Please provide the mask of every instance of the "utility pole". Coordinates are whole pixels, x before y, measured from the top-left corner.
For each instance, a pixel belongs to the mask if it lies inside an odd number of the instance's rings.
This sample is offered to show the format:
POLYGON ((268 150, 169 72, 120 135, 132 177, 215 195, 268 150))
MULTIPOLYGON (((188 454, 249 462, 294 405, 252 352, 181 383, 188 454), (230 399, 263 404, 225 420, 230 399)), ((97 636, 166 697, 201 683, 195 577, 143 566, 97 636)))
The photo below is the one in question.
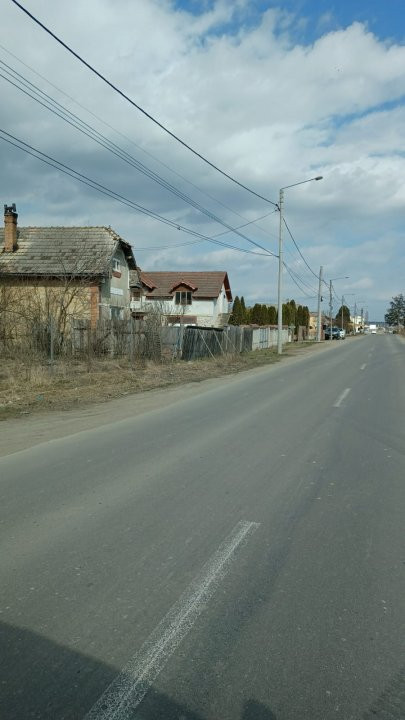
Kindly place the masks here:
POLYGON ((364 315, 363 306, 361 309, 361 322, 362 332, 364 332, 364 315))
POLYGON ((279 252, 278 275, 278 326, 277 349, 278 355, 282 354, 282 328, 283 324, 282 301, 282 281, 283 259, 283 213, 284 193, 284 189, 279 189, 279 218, 280 222, 279 227, 279 252))
POLYGON ((344 300, 344 296, 342 296, 341 307, 341 328, 343 331, 343 310, 344 300))
POLYGON ((279 237, 279 249, 278 280, 278 333, 277 350, 278 354, 282 354, 282 340, 283 318, 282 293, 283 252, 283 225, 284 221, 283 216, 284 194, 284 190, 313 181, 318 181, 323 179, 322 176, 319 176, 285 186, 279 190, 279 203, 277 207, 280 214, 279 237))
POLYGON ((354 335, 358 334, 357 333, 357 301, 355 301, 354 308, 354 335))
POLYGON ((330 296, 329 303, 330 323, 330 341, 332 341, 332 306, 333 308, 332 301, 332 280, 330 280, 329 287, 329 292, 330 296))
POLYGON ((318 313, 317 330, 317 334, 316 338, 317 342, 321 342, 321 335, 322 331, 321 324, 321 312, 322 290, 322 284, 323 280, 322 278, 323 272, 323 268, 324 267, 320 266, 319 278, 318 299, 318 307, 317 309, 318 313))

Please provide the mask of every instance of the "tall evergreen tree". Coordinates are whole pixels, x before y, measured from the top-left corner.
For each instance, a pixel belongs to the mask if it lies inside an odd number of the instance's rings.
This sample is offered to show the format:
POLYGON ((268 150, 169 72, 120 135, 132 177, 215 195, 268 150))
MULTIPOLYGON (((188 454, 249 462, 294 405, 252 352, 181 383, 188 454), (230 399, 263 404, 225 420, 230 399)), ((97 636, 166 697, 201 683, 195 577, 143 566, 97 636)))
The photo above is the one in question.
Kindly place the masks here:
POLYGON ((242 318, 241 323, 244 324, 247 322, 247 314, 244 297, 242 295, 240 300, 241 310, 241 316, 242 318))
POLYGON ((238 296, 235 296, 231 315, 229 319, 229 323, 233 325, 239 325, 241 324, 242 312, 241 303, 238 296))
POLYGON ((251 323, 254 324, 260 325, 261 317, 261 305, 257 303, 253 306, 253 307, 251 311, 251 323))
POLYGON ((268 321, 270 325, 276 325, 277 323, 277 310, 274 306, 270 306, 268 309, 268 321))
POLYGON ((303 307, 299 304, 296 311, 296 316, 295 321, 296 333, 298 330, 298 328, 303 326, 303 307))
POLYGON ((335 319, 335 323, 338 327, 342 327, 342 313, 343 315, 343 328, 347 329, 350 323, 350 310, 348 306, 344 305, 342 306, 341 306, 337 312, 335 319))
POLYGON ((267 312, 267 308, 265 304, 263 304, 261 305, 260 316, 260 325, 265 326, 263 325, 267 325, 268 321, 267 316, 268 318, 267 312))

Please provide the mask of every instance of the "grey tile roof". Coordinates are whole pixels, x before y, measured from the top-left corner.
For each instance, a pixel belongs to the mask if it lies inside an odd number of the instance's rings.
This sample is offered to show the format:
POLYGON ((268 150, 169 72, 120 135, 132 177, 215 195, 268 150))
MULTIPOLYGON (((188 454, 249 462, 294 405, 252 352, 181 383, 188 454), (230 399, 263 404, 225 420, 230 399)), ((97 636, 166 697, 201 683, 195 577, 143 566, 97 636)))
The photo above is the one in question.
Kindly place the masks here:
POLYGON ((110 228, 104 227, 18 227, 17 232, 18 249, 13 252, 4 252, 4 228, 0 230, 0 275, 13 276, 17 275, 52 276, 68 275, 81 276, 93 276, 108 275, 110 268, 110 262, 118 246, 122 249, 126 257, 130 269, 134 270, 136 265, 131 246, 110 228))

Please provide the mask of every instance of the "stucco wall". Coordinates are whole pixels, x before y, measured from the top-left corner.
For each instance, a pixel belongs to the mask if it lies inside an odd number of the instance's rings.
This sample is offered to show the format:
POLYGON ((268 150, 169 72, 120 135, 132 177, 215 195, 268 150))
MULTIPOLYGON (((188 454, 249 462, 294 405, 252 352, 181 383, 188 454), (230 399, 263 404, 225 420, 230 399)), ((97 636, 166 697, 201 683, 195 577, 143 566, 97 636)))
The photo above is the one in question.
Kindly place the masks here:
POLYGON ((223 286, 217 299, 205 299, 193 298, 191 305, 180 305, 175 303, 175 295, 171 298, 159 299, 143 298, 136 309, 144 309, 153 308, 165 315, 175 316, 188 315, 196 316, 198 325, 207 327, 216 326, 224 323, 224 315, 227 320, 229 303, 223 286))

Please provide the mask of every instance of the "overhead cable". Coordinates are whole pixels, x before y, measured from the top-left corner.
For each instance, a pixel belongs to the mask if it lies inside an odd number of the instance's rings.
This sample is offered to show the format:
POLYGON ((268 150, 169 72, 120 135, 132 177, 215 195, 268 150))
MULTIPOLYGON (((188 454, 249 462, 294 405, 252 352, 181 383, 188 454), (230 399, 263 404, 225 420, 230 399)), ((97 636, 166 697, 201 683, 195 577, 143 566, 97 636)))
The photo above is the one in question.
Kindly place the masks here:
POLYGON ((305 264, 312 274, 317 278, 320 276, 310 267, 302 253, 290 229, 284 217, 283 216, 283 220, 286 228, 297 250, 305 264))
POLYGON ((19 8, 32 20, 71 54, 112 89, 166 133, 209 166, 234 183, 248 192, 276 207, 276 203, 248 187, 221 169, 188 144, 154 117, 141 106, 133 100, 117 86, 82 57, 21 4, 16 0, 10 0, 19 8))
MULTIPOLYGON (((244 218, 241 214, 229 205, 220 200, 174 169, 152 153, 139 145, 131 138, 127 135, 123 133, 109 123, 52 82, 0 43, 0 48, 26 68, 32 73, 43 80, 48 85, 67 98, 72 102, 123 139, 135 147, 140 152, 144 154, 159 164, 171 173, 185 182, 202 194, 239 217, 244 218)), ((278 237, 256 224, 257 229, 269 236, 278 237)))
POLYGON ((69 124, 126 163, 133 167, 146 176, 211 219, 227 228, 227 232, 234 232, 243 239, 263 250, 268 250, 258 243, 237 230, 210 211, 202 206, 135 158, 110 140, 58 102, 0 59, 0 65, 4 66, 14 74, 13 80, 7 77, 0 72, 0 76, 25 94, 69 124), (23 85, 23 87, 17 84, 14 80, 23 85), (27 85, 30 92, 26 91, 27 85))
MULTIPOLYGON (((193 245, 200 242, 204 242, 204 240, 198 240, 185 243, 181 243, 173 245, 174 244, 160 246, 140 247, 137 246, 137 251, 141 251, 167 249, 189 245, 193 245)), ((211 236, 212 239, 215 239, 231 231, 225 231, 211 236)), ((249 224, 255 223, 258 219, 259 220, 263 218, 258 218, 255 220, 253 220, 238 227, 236 230, 244 227, 249 224)), ((268 214, 272 214, 278 211, 272 211, 268 214)))
POLYGON ((247 254, 266 256, 275 256, 269 251, 262 253, 237 247, 210 237, 186 227, 155 212, 125 197, 52 157, 35 148, 29 144, 0 128, 0 133, 7 137, 0 137, 1 139, 50 166, 107 196, 141 213, 183 232, 202 239, 214 244, 218 245, 247 254))
POLYGON ((316 295, 310 296, 302 286, 298 280, 294 277, 294 273, 290 267, 283 261, 283 265, 285 268, 291 279, 298 288, 303 292, 304 296, 308 298, 309 299, 313 297, 317 297, 316 295))

